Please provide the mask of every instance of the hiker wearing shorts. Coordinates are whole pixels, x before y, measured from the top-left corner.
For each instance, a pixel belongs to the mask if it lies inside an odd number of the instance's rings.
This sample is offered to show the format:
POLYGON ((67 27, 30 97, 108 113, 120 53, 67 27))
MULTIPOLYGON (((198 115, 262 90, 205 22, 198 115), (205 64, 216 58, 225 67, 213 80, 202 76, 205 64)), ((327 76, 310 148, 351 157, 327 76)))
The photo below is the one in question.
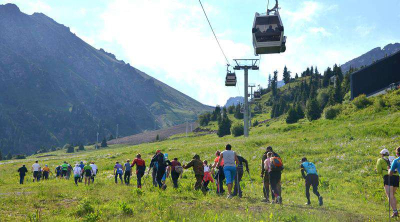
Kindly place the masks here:
POLYGON ((125 173, 124 174, 124 181, 126 185, 129 185, 130 181, 130 178, 132 174, 131 169, 132 167, 131 166, 129 158, 124 165, 123 169, 125 173))
POLYGON ((196 181, 195 186, 195 190, 199 190, 202 189, 202 183, 204 175, 204 170, 203 163, 200 159, 200 156, 196 154, 193 158, 191 162, 190 161, 187 165, 183 165, 184 170, 185 169, 190 169, 188 168, 193 167, 193 170, 195 175, 196 181))
POLYGON ((92 168, 90 165, 89 161, 85 167, 84 165, 83 172, 85 180, 85 186, 86 184, 90 185, 91 177, 93 173, 92 168))
POLYGON ((92 174, 91 179, 92 183, 94 183, 95 177, 96 176, 98 172, 98 168, 96 164, 94 164, 96 163, 92 161, 90 165, 92 168, 92 174))
POLYGON ((178 181, 179 177, 181 174, 183 170, 183 169, 180 162, 179 163, 178 158, 174 158, 172 162, 171 160, 171 165, 170 169, 171 173, 171 176, 173 183, 174 188, 178 188, 178 181))
POLYGON ((118 176, 120 179, 122 185, 123 183, 122 178, 123 172, 123 168, 121 164, 118 163, 120 162, 116 162, 116 163, 114 167, 114 173, 115 179, 115 183, 118 184, 118 176))
POLYGON ((40 169, 41 168, 39 164, 38 165, 38 161, 34 161, 36 162, 32 165, 33 178, 33 182, 35 182, 35 180, 39 181, 40 179, 39 175, 40 169))
POLYGON ((235 183, 234 187, 233 196, 238 196, 240 199, 242 196, 242 190, 240 186, 240 183, 242 179, 244 172, 244 164, 246 167, 246 171, 249 173, 248 161, 244 158, 241 156, 237 156, 237 157, 239 161, 237 168, 237 172, 235 178, 235 183))
POLYGON ((216 158, 214 159, 214 163, 212 167, 214 171, 215 167, 217 170, 217 172, 214 177, 216 179, 217 187, 217 191, 215 192, 220 195, 224 193, 225 191, 223 187, 223 182, 225 179, 225 177, 223 169, 224 161, 219 162, 220 156, 221 151, 216 151, 215 156, 216 154, 216 158))
POLYGON ((78 185, 78 182, 81 176, 83 169, 79 167, 81 166, 78 164, 77 163, 73 169, 74 179, 75 184, 78 185))
POLYGON ((300 161, 302 162, 300 166, 301 170, 302 177, 305 179, 305 186, 306 190, 305 190, 307 201, 306 205, 310 205, 311 204, 310 197, 310 188, 312 185, 313 189, 313 193, 317 196, 319 201, 319 205, 322 206, 323 204, 323 199, 321 195, 320 195, 318 191, 319 179, 315 165, 311 162, 308 161, 306 157, 305 157, 300 161))
POLYGON ((28 171, 25 165, 22 166, 22 167, 18 169, 19 174, 20 178, 20 184, 23 184, 24 182, 24 178, 26 174, 28 171))
POLYGON ((143 176, 144 176, 146 168, 145 161, 141 158, 141 154, 140 153, 136 155, 136 157, 132 163, 131 167, 133 168, 136 165, 137 184, 137 188, 142 188, 142 181, 141 181, 143 176))
POLYGON ((400 148, 399 146, 396 150, 396 156, 399 158, 397 158, 391 163, 391 167, 389 171, 389 177, 392 181, 392 177, 393 179, 393 183, 391 180, 389 184, 389 181, 388 180, 389 188, 392 192, 390 192, 391 208, 392 206, 393 212, 392 217, 398 217, 397 202, 397 200, 395 196, 397 188, 398 188, 399 184, 398 185, 398 180, 394 179, 392 176, 393 176, 396 174, 396 170, 398 172, 400 172, 400 148), (392 185, 394 186, 389 186, 392 185))
POLYGON ((219 165, 223 159, 224 163, 224 173, 226 181, 226 184, 228 188, 228 194, 227 198, 230 199, 233 197, 232 192, 232 186, 234 179, 236 175, 236 167, 238 162, 239 164, 239 161, 235 152, 230 149, 232 148, 230 144, 226 144, 226 150, 221 153, 220 158, 218 163, 219 165))

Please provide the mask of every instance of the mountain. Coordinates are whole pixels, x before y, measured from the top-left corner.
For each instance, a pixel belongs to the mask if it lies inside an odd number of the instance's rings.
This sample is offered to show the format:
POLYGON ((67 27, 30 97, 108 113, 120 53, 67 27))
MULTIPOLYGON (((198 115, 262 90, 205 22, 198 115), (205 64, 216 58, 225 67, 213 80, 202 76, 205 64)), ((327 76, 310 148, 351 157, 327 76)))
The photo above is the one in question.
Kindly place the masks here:
POLYGON ((348 62, 341 66, 342 70, 344 73, 348 71, 350 67, 355 68, 359 68, 362 66, 366 66, 370 65, 374 62, 399 51, 400 51, 400 43, 396 43, 394 44, 390 44, 386 45, 383 49, 380 47, 375 48, 368 52, 348 62))
POLYGON ((212 108, 202 104, 122 61, 116 59, 115 55, 106 52, 102 49, 98 50, 88 44, 71 32, 69 28, 56 22, 42 13, 36 13, 29 15, 22 13, 16 5, 12 4, 0 5, 0 149, 5 153, 9 152, 18 153, 32 153, 42 146, 49 147, 53 145, 61 146, 67 143, 86 143, 96 141, 96 135, 99 131, 99 140, 111 134, 115 134, 117 124, 119 124, 119 136, 130 135, 153 129, 176 125, 185 122, 185 119, 195 119, 197 115, 212 108))
POLYGON ((240 96, 236 97, 230 97, 227 101, 224 107, 228 107, 234 105, 236 105, 240 103, 244 103, 244 97, 240 96))

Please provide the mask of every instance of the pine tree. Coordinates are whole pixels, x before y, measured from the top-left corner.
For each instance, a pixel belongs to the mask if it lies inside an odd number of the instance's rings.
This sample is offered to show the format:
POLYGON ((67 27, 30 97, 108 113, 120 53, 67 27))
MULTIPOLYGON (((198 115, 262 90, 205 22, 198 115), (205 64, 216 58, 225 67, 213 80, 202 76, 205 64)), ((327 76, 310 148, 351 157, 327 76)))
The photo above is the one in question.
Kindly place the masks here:
POLYGON ((101 147, 108 147, 106 138, 104 137, 101 143, 101 147))
POLYGON ((2 151, 0 149, 0 161, 3 160, 2 151))
POLYGON ((325 87, 329 86, 330 81, 330 77, 331 78, 333 73, 332 72, 331 68, 329 67, 328 67, 324 74, 323 79, 323 87, 325 87))
POLYGON ((298 119, 303 119, 305 116, 304 112, 300 104, 298 104, 295 106, 295 110, 297 114, 298 119))
POLYGON ((277 89, 278 75, 278 71, 274 71, 274 75, 271 83, 272 84, 271 87, 273 100, 275 100, 277 96, 277 89))
POLYGON ((235 108, 234 117, 237 119, 242 119, 244 118, 244 114, 242 113, 241 112, 241 106, 242 105, 238 104, 237 105, 235 108))
POLYGON ((229 116, 224 116, 221 121, 218 125, 218 129, 217 134, 219 137, 224 137, 222 136, 230 135, 231 133, 231 120, 227 117, 229 116))
POLYGON ((271 74, 269 74, 268 81, 268 88, 270 88, 272 83, 271 74))
POLYGON ((283 73, 283 80, 285 84, 291 83, 290 82, 290 73, 285 65, 283 73))
POLYGON ((333 70, 334 75, 337 76, 338 79, 340 84, 341 84, 344 78, 343 73, 341 69, 341 67, 336 64, 335 63, 333 70))
POLYGON ((342 103, 343 99, 342 90, 341 84, 339 78, 336 78, 336 81, 334 93, 334 97, 335 103, 339 104, 342 103))
POLYGON ((298 73, 296 73, 295 78, 296 79, 298 79, 299 78, 298 73))
POLYGON ((306 110, 306 115, 308 120, 311 121, 319 119, 321 115, 321 112, 319 108, 318 101, 317 103, 316 99, 312 99, 307 101, 306 110))
POLYGON ((73 146, 68 144, 66 153, 74 153, 74 151, 75 151, 73 146))
POLYGON ((288 115, 286 119, 286 123, 290 124, 298 122, 299 118, 298 120, 298 116, 297 113, 295 109, 296 108, 290 107, 288 111, 288 115))
POLYGON ((160 141, 160 137, 158 133, 156 136, 156 141, 160 141))
POLYGON ((82 143, 78 146, 80 147, 77 149, 81 151, 85 150, 85 149, 82 143))
POLYGON ((6 160, 11 160, 13 157, 11 153, 9 152, 7 156, 6 155, 6 160))
POLYGON ((109 141, 114 139, 113 135, 111 133, 108 140, 109 140, 109 141))

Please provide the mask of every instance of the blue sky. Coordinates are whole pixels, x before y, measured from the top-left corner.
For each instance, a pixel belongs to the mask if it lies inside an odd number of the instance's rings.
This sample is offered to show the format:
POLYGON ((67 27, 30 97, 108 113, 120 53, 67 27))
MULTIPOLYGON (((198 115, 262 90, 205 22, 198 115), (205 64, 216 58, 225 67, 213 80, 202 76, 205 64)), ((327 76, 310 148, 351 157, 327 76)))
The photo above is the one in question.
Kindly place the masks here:
MULTIPOLYGON (((243 94, 243 74, 238 72, 239 83, 237 88, 228 88, 224 86, 226 63, 213 37, 197 0, 67 0, 0 0, 0 4, 11 2, 17 4, 24 13, 31 14, 35 12, 42 12, 68 27, 85 41, 97 48, 102 48, 141 70, 205 104, 211 105, 224 104, 229 97, 243 94)), ((400 42, 400 1, 396 0, 375 1, 369 0, 332 0, 318 1, 280 0, 281 14, 287 38, 287 50, 284 54, 261 56, 260 71, 251 71, 249 79, 250 83, 266 85, 268 74, 278 69, 280 77, 284 66, 287 65, 292 74, 303 71, 307 66, 316 65, 321 72, 335 63, 342 64, 376 47, 382 47, 390 43, 400 42)), ((229 58, 254 58, 252 46, 251 30, 255 12, 264 12, 268 1, 254 0, 202 0, 214 28, 226 53, 229 58)), ((275 3, 271 0, 270 7, 275 3)))

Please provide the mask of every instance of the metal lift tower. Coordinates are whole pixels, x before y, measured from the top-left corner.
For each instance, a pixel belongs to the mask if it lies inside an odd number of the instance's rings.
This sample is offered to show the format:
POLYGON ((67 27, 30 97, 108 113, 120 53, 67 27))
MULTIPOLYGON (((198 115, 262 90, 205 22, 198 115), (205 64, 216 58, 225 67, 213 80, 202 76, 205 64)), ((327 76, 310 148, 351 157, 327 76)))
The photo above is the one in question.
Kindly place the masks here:
POLYGON ((249 98, 248 89, 248 70, 259 70, 259 65, 258 67, 259 59, 234 59, 236 66, 234 66, 234 70, 244 70, 244 136, 247 137, 249 136, 249 109, 248 96, 249 98))

